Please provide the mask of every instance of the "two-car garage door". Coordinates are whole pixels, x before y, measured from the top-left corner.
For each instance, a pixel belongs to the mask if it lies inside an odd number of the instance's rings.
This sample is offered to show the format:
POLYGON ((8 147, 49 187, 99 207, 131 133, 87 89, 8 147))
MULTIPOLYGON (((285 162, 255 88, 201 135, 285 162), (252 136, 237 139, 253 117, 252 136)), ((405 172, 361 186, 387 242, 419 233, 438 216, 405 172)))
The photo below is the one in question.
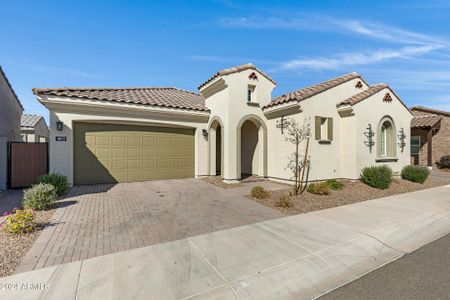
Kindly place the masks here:
POLYGON ((120 182, 143 181, 160 179, 183 178, 194 177, 194 129, 188 129, 127 125, 119 124, 74 123, 74 183, 78 185, 83 184, 109 183, 120 182))

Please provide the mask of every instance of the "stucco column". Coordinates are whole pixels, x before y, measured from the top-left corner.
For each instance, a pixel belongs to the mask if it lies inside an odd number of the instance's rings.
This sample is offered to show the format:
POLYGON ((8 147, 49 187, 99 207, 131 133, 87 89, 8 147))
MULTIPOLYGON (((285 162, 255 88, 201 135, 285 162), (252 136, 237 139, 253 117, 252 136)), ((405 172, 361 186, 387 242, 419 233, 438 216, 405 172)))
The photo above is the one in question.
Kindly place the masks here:
MULTIPOLYGON (((240 171, 240 163, 238 160, 238 148, 240 152, 240 129, 236 130, 236 129, 225 130, 224 138, 224 144, 223 148, 224 152, 224 160, 223 177, 224 181, 229 183, 233 183, 237 182, 240 178, 240 174, 238 174, 238 168, 240 171)), ((229 128, 236 128, 233 123, 233 126, 229 126, 229 128)))
POLYGON ((216 150, 217 152, 216 145, 216 141, 217 135, 216 137, 217 132, 215 127, 211 127, 208 134, 209 150, 209 167, 208 171, 210 176, 216 176, 216 150))

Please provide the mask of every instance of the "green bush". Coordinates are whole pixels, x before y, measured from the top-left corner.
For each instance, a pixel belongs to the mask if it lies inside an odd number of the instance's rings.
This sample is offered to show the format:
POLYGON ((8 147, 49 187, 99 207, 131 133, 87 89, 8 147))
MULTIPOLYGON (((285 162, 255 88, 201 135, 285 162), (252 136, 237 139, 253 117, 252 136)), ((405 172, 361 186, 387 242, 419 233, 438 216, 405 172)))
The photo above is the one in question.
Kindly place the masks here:
POLYGON ((39 210, 45 210, 50 208, 54 206, 57 196, 56 189, 50 184, 46 184, 42 183, 36 185, 29 189, 24 192, 23 203, 23 207, 39 210))
POLYGON ((288 208, 293 206, 293 203, 289 195, 283 194, 282 194, 278 196, 275 203, 275 206, 279 207, 288 208))
POLYGON ((313 194, 320 195, 329 195, 330 193, 330 188, 327 182, 321 182, 319 183, 313 183, 308 185, 307 190, 309 192, 313 194))
POLYGON ((61 174, 55 173, 48 173, 50 174, 43 175, 38 178, 38 183, 41 183, 50 184, 55 187, 57 195, 58 196, 62 196, 66 194, 68 190, 68 181, 67 177, 61 174))
POLYGON ((269 192, 264 189, 264 188, 260 186, 256 186, 252 188, 251 193, 252 196, 259 199, 264 199, 269 197, 270 196, 269 192))
POLYGON ((341 190, 344 186, 345 185, 341 182, 335 179, 329 179, 331 180, 327 180, 326 182, 331 189, 334 190, 341 190))
POLYGON ((381 166, 375 166, 365 167, 362 171, 360 177, 361 181, 370 186, 375 188, 382 189, 387 189, 393 181, 392 175, 393 175, 392 169, 386 165, 381 166))
POLYGON ((26 233, 34 231, 36 226, 35 222, 35 218, 33 210, 29 209, 24 210, 15 210, 13 214, 9 214, 6 218, 6 220, 3 226, 3 230, 7 232, 17 234, 26 233))
POLYGON ((417 182, 423 184, 429 175, 431 171, 427 169, 429 168, 418 166, 408 165, 403 168, 401 172, 401 177, 406 180, 412 181, 413 182, 417 182))
POLYGON ((445 155, 444 157, 443 155, 437 163, 438 168, 442 169, 443 168, 450 168, 450 155, 445 155))

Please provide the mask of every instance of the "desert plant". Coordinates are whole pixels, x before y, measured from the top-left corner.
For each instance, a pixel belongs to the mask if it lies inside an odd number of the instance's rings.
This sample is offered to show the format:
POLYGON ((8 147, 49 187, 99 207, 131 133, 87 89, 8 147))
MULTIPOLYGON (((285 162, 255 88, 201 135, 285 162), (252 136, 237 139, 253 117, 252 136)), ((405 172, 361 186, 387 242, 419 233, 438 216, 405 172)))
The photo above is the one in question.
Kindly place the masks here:
POLYGON ((4 231, 11 233, 18 234, 31 232, 35 230, 35 218, 33 210, 30 209, 22 210, 17 209, 12 212, 14 213, 6 215, 6 220, 2 227, 4 231))
POLYGON ((330 193, 330 186, 326 183, 328 182, 321 182, 319 183, 312 183, 308 185, 307 190, 309 192, 318 195, 329 195, 330 193))
POLYGON ((260 186, 256 186, 252 188, 251 193, 252 197, 254 197, 260 199, 264 199, 269 197, 270 196, 269 192, 262 187, 260 186))
POLYGON ((418 166, 408 165, 403 168, 401 172, 401 177, 406 180, 412 181, 413 182, 417 182, 423 184, 429 175, 431 171, 427 169, 429 168, 418 166))
POLYGON ((344 186, 344 184, 342 182, 335 179, 330 179, 326 181, 326 182, 331 189, 334 190, 341 190, 344 186))
POLYGON ((288 158, 289 162, 287 167, 290 169, 293 174, 294 182, 294 187, 293 192, 295 196, 304 191, 303 182, 305 171, 309 166, 308 157, 308 149, 310 133, 310 125, 309 121, 304 121, 301 126, 294 118, 291 118, 287 120, 282 120, 278 121, 278 126, 282 128, 286 131, 285 141, 289 142, 295 145, 295 151, 288 158), (300 144, 306 140, 306 149, 305 156, 301 158, 300 151, 300 144))
POLYGON ((45 210, 50 208, 54 206, 57 196, 56 190, 53 185, 49 184, 42 183, 35 185, 29 189, 24 192, 23 203, 23 207, 39 210, 45 210))
POLYGON ((438 168, 450 168, 450 155, 445 155, 444 157, 443 155, 437 163, 438 168))
POLYGON ((375 188, 382 189, 387 189, 393 181, 392 175, 393 175, 392 169, 386 165, 376 166, 365 167, 362 171, 360 177, 361 181, 370 186, 375 188))
POLYGON ((57 196, 62 196, 66 194, 68 190, 68 180, 66 176, 58 173, 48 173, 50 174, 43 175, 38 178, 38 183, 44 183, 53 185, 56 190, 57 196))
POLYGON ((278 207, 288 208, 293 206, 293 203, 290 196, 285 194, 280 194, 276 199, 275 206, 278 207))

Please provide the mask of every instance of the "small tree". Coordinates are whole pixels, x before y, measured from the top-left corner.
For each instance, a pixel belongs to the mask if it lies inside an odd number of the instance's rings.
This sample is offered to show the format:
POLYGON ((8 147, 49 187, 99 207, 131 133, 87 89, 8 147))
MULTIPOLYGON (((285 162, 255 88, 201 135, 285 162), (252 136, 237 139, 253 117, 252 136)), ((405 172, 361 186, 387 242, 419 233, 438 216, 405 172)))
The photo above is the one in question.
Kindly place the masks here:
POLYGON ((295 181, 294 190, 294 194, 297 195, 303 191, 303 178, 304 172, 306 168, 309 164, 307 161, 307 153, 303 157, 299 152, 299 147, 301 143, 305 140, 309 143, 310 131, 310 124, 309 120, 305 120, 301 126, 295 119, 291 118, 287 120, 279 121, 278 127, 284 128, 283 132, 286 133, 285 140, 295 145, 295 152, 291 154, 288 158, 289 159, 288 168, 293 172, 295 181))

